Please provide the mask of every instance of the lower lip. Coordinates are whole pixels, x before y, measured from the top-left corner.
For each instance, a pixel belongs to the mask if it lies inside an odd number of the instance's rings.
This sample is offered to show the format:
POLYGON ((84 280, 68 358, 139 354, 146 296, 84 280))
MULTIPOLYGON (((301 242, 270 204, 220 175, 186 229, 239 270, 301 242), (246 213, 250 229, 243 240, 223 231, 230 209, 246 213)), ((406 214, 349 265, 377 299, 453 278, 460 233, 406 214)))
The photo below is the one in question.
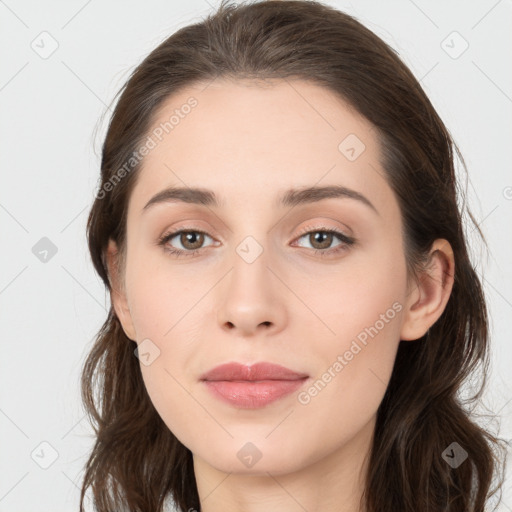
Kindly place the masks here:
POLYGON ((218 398, 232 405, 240 408, 251 409, 259 408, 271 403, 299 389, 303 384, 307 378, 296 380, 276 380, 254 381, 204 381, 210 391, 218 398))

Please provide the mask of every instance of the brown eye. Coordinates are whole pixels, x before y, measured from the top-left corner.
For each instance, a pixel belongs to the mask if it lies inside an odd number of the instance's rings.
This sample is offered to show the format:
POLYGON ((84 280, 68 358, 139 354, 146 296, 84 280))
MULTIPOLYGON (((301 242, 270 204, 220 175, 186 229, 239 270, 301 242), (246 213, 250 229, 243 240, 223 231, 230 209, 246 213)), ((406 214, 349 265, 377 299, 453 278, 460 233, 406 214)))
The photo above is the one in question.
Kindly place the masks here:
POLYGON ((309 233, 309 240, 313 248, 318 249, 326 249, 330 247, 333 241, 333 233, 324 231, 317 231, 309 233))
POLYGON ((299 241, 303 238, 307 245, 301 245, 305 242, 299 243, 300 246, 305 247, 309 244, 310 248, 317 254, 321 256, 328 255, 332 255, 346 250, 355 243, 355 239, 335 229, 325 228, 319 228, 313 229, 310 227, 305 229, 297 240, 299 241))
POLYGON ((183 231, 180 235, 179 240, 182 245, 185 249, 191 250, 200 249, 204 241, 204 234, 200 232, 192 231, 183 231))
POLYGON ((184 255, 182 256, 192 255, 204 248, 202 247, 205 242, 205 238, 212 238, 204 232, 195 229, 193 230, 180 230, 165 234, 159 239, 158 244, 164 247, 165 250, 175 255, 184 255))

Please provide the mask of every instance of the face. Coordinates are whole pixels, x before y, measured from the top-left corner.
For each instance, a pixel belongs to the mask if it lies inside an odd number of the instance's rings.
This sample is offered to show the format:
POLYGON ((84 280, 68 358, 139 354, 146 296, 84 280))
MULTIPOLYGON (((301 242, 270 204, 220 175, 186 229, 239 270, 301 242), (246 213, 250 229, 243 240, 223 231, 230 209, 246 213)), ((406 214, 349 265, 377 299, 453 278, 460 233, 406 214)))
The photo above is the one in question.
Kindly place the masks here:
POLYGON ((128 336, 139 344, 141 370, 150 398, 169 429, 193 452, 195 459, 227 473, 280 474, 297 470, 351 449, 360 437, 369 435, 390 377, 400 337, 407 323, 408 286, 400 210, 380 164, 377 137, 370 124, 330 91, 304 81, 260 83, 216 81, 208 86, 190 87, 169 98, 153 124, 161 128, 178 109, 172 129, 150 132, 156 144, 146 156, 128 205, 124 287, 114 300, 117 313, 128 336), (203 374, 229 361, 248 365, 265 362, 283 366, 300 375, 291 383, 282 378, 257 384, 202 381, 203 374), (196 202, 190 188, 212 192, 218 202, 196 202), (173 186, 190 192, 186 201, 177 194, 160 194, 173 186), (192 96, 195 100, 193 109, 183 107, 192 96))

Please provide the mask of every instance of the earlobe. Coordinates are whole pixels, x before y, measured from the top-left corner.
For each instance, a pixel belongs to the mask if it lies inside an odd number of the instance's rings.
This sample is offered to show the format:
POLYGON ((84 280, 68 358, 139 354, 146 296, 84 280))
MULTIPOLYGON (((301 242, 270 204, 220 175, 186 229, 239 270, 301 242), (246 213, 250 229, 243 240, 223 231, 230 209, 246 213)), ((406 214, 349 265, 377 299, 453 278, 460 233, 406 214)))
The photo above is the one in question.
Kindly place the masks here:
POLYGON ((135 342, 136 335, 131 316, 130 310, 128 304, 124 282, 121 275, 120 255, 116 242, 110 239, 107 249, 106 256, 106 260, 110 284, 110 293, 112 305, 124 331, 127 337, 135 342))
POLYGON ((421 338, 439 318, 445 309, 453 287, 454 277, 454 258, 453 251, 448 241, 439 238, 433 244, 429 256, 429 262, 424 272, 418 276, 417 282, 408 297, 404 314, 401 333, 401 340, 415 340, 421 338))

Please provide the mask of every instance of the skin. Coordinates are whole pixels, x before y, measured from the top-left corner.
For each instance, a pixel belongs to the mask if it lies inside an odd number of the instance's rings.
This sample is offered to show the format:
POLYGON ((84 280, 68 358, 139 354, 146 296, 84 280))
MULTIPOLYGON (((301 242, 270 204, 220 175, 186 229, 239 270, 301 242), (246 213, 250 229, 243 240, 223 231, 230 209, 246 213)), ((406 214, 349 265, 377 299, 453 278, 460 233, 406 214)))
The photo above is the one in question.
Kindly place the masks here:
MULTIPOLYGON (((262 83, 218 80, 185 89, 169 98, 153 123, 156 127, 192 96, 198 100, 197 106, 148 154, 129 201, 125 263, 119 263, 117 246, 112 240, 108 249, 108 263, 112 281, 112 302, 127 336, 138 343, 148 338, 161 352, 151 364, 140 366, 148 393, 162 419, 179 440, 192 451, 202 511, 358 511, 364 483, 365 458, 370 447, 378 409, 388 384, 400 340, 417 340, 442 314, 453 286, 454 261, 449 243, 439 239, 433 244, 428 272, 415 280, 407 277, 401 214, 394 194, 384 177, 378 142, 372 125, 330 91, 304 81, 262 83), (203 372, 230 360, 249 364, 267 360, 310 375, 300 392, 308 389, 331 368, 331 381, 306 404, 298 402, 298 391, 260 409, 245 410, 228 405, 212 396, 198 378, 203 372), (363 194, 378 211, 353 198, 332 198, 293 207, 275 207, 275 198, 289 187, 342 185, 363 194), (157 203, 141 214, 144 205, 157 193, 171 185, 210 188, 224 201, 220 208, 177 202, 157 203), (177 258, 156 243, 159 237, 175 228, 208 232, 197 254, 177 258), (400 309, 334 377, 332 364, 350 349, 352 341, 397 303, 400 309), (322 247, 313 234, 331 227, 356 238, 356 243, 333 255, 321 257, 314 249, 327 251, 343 243, 335 236, 322 247), (365 144, 365 150, 352 162, 337 147, 351 133, 365 144), (235 249, 248 236, 253 237, 264 251, 250 264, 235 249), (252 467, 245 466, 236 454, 250 441, 262 455, 252 467), (311 235, 301 233, 302 228, 311 228, 311 235)), ((194 244, 177 235, 166 246, 191 251, 194 244)))

